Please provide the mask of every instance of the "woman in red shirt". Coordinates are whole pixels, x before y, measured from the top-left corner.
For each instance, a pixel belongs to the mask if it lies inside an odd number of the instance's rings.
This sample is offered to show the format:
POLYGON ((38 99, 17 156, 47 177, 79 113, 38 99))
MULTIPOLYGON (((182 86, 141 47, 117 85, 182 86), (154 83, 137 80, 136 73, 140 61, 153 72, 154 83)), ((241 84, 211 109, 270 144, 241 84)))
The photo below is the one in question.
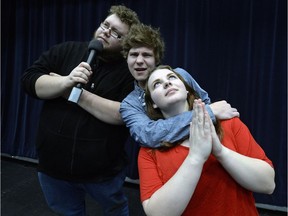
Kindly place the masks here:
POLYGON ((275 187, 274 177, 275 175, 272 163, 267 157, 262 149, 253 138, 247 127, 239 118, 235 118, 218 122, 214 126, 202 102, 197 96, 194 90, 189 87, 182 78, 178 75, 168 66, 159 66, 151 73, 147 83, 146 92, 146 103, 148 115, 153 119, 168 118, 183 112, 195 109, 190 127, 190 136, 180 141, 176 146, 163 142, 161 149, 153 149, 141 147, 138 159, 141 199, 144 210, 147 215, 184 215, 195 216, 211 215, 215 216, 237 215, 241 216, 258 215, 252 192, 271 194, 275 187))

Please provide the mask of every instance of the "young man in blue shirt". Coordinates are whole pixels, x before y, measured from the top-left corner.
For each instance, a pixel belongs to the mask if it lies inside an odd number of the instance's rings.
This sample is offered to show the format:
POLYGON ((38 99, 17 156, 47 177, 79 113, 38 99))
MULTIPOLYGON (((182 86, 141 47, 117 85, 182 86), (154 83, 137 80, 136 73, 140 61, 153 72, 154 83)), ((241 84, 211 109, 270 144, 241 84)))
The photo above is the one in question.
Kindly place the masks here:
MULTIPOLYGON (((120 108, 120 112, 123 120, 130 131, 130 135, 141 145, 154 148, 159 147, 163 141, 170 142, 172 143, 188 135, 189 133, 189 125, 191 121, 193 111, 186 112, 180 115, 163 120, 153 121, 146 115, 144 97, 144 89, 149 72, 161 63, 163 57, 165 44, 161 37, 159 29, 155 29, 150 26, 142 24, 131 26, 131 30, 127 36, 123 39, 123 54, 127 61, 129 69, 135 80, 134 83, 134 89, 122 102, 120 108)), ((233 108, 225 101, 220 101, 210 104, 210 99, 206 91, 201 88, 188 72, 181 68, 176 68, 175 71, 179 73, 192 88, 196 90, 202 100, 206 104, 206 108, 212 120, 217 116, 218 119, 228 119, 239 115, 237 109, 233 108)))

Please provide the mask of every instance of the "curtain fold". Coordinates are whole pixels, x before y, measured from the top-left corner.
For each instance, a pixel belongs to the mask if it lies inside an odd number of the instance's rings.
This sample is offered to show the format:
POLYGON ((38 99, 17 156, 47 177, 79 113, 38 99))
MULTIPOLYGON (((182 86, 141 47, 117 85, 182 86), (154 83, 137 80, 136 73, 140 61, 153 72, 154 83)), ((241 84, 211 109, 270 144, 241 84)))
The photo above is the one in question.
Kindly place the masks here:
MULTIPOLYGON (((164 63, 172 66, 185 68, 209 94, 212 101, 226 100, 240 111, 240 116, 243 122, 248 126, 256 140, 260 144, 274 164, 276 172, 276 191, 271 195, 254 194, 257 202, 280 207, 287 206, 287 10, 287 0, 235 0, 231 1, 219 0, 176 0, 172 1, 160 0, 156 1, 110 0, 76 0, 72 1, 64 0, 30 0, 24 1, 16 0, 2 1, 1 14, 1 54, 1 69, 2 73, 1 86, 1 152, 5 154, 36 159, 35 139, 42 101, 30 98, 23 91, 21 87, 20 78, 26 68, 36 60, 41 53, 53 45, 67 40, 90 41, 100 22, 106 17, 108 9, 114 4, 123 4, 135 10, 143 22, 159 28, 166 43, 166 49, 164 63)), ((137 176, 136 161, 130 171, 133 178, 137 176)), ((133 152, 131 161, 135 161, 138 146, 127 152, 133 152)))

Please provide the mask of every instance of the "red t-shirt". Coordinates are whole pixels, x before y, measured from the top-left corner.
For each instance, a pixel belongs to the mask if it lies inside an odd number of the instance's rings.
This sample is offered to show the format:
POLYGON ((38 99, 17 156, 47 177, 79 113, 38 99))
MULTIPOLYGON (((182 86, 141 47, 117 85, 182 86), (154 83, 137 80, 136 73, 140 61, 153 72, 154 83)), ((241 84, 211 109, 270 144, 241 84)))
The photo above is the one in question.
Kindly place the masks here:
MULTIPOLYGON (((187 207, 182 215, 204 216, 209 215, 217 216, 236 215, 242 216, 259 215, 255 206, 255 201, 252 192, 247 190, 241 186, 230 176, 213 155, 210 155, 203 168, 201 176, 193 195, 187 207)), ((141 147, 139 154, 138 161, 140 183, 141 201, 148 199, 172 177, 181 165, 188 154, 189 148, 180 145, 163 152, 147 148, 141 147)), ((272 162, 268 159, 263 150, 254 139, 246 125, 241 122, 239 118, 235 118, 221 122, 224 134, 222 144, 228 148, 243 155, 264 160, 272 166, 272 162)), ((193 174, 192 169, 190 174, 193 174)))

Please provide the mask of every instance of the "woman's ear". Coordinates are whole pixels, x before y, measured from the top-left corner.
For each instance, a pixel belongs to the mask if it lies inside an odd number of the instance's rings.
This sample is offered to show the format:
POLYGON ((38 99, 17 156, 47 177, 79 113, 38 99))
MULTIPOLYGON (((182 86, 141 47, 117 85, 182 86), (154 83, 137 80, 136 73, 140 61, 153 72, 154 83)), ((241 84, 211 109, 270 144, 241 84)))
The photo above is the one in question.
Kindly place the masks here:
POLYGON ((154 102, 153 107, 155 109, 159 108, 158 107, 154 102))

